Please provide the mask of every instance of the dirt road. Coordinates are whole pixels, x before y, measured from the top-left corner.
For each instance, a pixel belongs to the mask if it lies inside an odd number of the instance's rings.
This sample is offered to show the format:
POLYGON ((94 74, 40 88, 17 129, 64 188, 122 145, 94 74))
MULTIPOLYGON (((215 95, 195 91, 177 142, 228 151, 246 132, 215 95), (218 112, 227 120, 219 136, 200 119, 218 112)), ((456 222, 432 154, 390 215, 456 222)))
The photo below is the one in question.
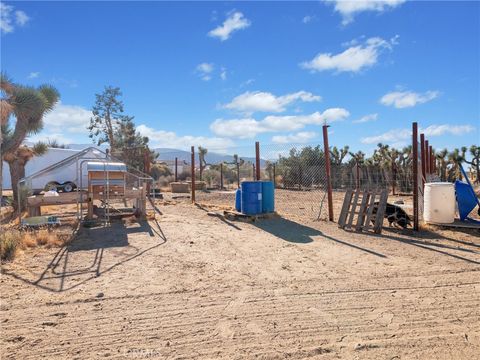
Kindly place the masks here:
POLYGON ((301 358, 392 359, 473 359, 480 354, 480 239, 472 235, 443 232, 441 236, 426 232, 421 239, 387 229, 381 237, 348 233, 338 230, 335 225, 318 222, 302 225, 283 219, 265 220, 254 224, 224 221, 188 204, 164 207, 158 223, 121 225, 116 223, 112 229, 84 229, 78 239, 63 249, 37 249, 24 253, 13 263, 4 265, 1 280, 1 359, 136 359, 147 358, 170 359, 297 359, 301 358))

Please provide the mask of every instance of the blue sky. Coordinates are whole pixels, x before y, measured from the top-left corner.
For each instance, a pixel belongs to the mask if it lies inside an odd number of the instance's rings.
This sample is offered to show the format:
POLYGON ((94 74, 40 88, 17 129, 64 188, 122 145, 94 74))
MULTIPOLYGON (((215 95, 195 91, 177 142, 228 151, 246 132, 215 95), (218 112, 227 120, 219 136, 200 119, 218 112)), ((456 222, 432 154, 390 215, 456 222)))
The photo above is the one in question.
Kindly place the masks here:
POLYGON ((55 85, 61 93, 61 103, 45 120, 45 129, 30 140, 56 138, 63 142, 90 143, 86 129, 95 93, 101 92, 105 85, 119 86, 123 90, 126 114, 133 115, 139 131, 150 137, 153 146, 187 148, 191 145, 202 145, 212 149, 249 145, 258 140, 264 144, 321 143, 321 125, 326 120, 331 126, 330 142, 334 145, 349 145, 351 149, 371 152, 379 141, 400 147, 409 144, 411 123, 416 120, 437 148, 480 144, 480 2, 405 2, 401 0, 337 2, 7 2, 2 2, 1 68, 18 83, 33 85, 48 83, 55 85))

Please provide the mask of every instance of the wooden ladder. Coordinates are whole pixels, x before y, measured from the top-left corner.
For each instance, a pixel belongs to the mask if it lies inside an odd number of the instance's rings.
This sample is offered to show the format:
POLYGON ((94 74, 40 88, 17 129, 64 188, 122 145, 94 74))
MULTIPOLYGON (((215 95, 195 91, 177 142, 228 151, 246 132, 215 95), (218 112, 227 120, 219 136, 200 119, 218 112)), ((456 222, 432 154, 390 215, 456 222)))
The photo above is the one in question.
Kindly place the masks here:
POLYGON ((345 195, 344 201, 338 222, 340 228, 345 230, 368 231, 372 230, 376 233, 381 233, 388 195, 388 191, 386 190, 377 191, 361 190, 348 190, 345 195), (376 213, 373 212, 376 207, 376 213), (374 203, 378 202, 378 206, 374 203))

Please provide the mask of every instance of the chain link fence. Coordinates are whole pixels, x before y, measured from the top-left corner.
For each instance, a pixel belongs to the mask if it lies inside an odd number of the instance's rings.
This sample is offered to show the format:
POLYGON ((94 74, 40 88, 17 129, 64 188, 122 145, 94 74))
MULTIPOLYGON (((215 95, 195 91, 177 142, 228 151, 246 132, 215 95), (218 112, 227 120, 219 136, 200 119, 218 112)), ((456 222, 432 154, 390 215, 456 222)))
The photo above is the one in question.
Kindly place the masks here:
MULTIPOLYGON (((276 211, 283 216, 299 219, 315 220, 328 218, 327 197, 327 180, 323 144, 260 144, 260 179, 275 182, 275 201, 276 211)), ((235 201, 235 191, 243 181, 255 180, 256 169, 255 144, 252 145, 219 149, 195 148, 196 203, 233 209, 235 201)), ((366 163, 358 164, 352 157, 344 161, 336 162, 331 159, 331 180, 335 213, 341 208, 345 191, 349 189, 360 189, 377 190, 388 189, 391 194, 411 196, 413 189, 413 176, 410 160, 406 159, 404 164, 397 164, 386 166, 375 165, 366 163)), ((160 152, 156 167, 161 170, 158 176, 153 175, 159 188, 163 191, 171 191, 177 183, 185 183, 183 187, 175 187, 189 196, 191 177, 191 153, 186 151, 160 152)), ((183 197, 177 193, 175 197, 183 197)))

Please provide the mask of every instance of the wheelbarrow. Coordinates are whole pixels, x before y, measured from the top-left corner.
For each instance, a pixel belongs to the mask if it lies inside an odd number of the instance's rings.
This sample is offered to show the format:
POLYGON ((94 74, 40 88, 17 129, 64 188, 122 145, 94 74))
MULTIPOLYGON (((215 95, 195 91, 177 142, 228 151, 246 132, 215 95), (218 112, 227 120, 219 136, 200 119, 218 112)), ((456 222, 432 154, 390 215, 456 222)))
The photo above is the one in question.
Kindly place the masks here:
POLYGON ((461 171, 467 183, 457 180, 455 183, 456 199, 457 201, 460 220, 463 221, 467 220, 477 222, 479 222, 468 217, 472 210, 478 205, 478 213, 480 217, 480 201, 476 195, 466 173, 461 165, 460 166, 461 171))

